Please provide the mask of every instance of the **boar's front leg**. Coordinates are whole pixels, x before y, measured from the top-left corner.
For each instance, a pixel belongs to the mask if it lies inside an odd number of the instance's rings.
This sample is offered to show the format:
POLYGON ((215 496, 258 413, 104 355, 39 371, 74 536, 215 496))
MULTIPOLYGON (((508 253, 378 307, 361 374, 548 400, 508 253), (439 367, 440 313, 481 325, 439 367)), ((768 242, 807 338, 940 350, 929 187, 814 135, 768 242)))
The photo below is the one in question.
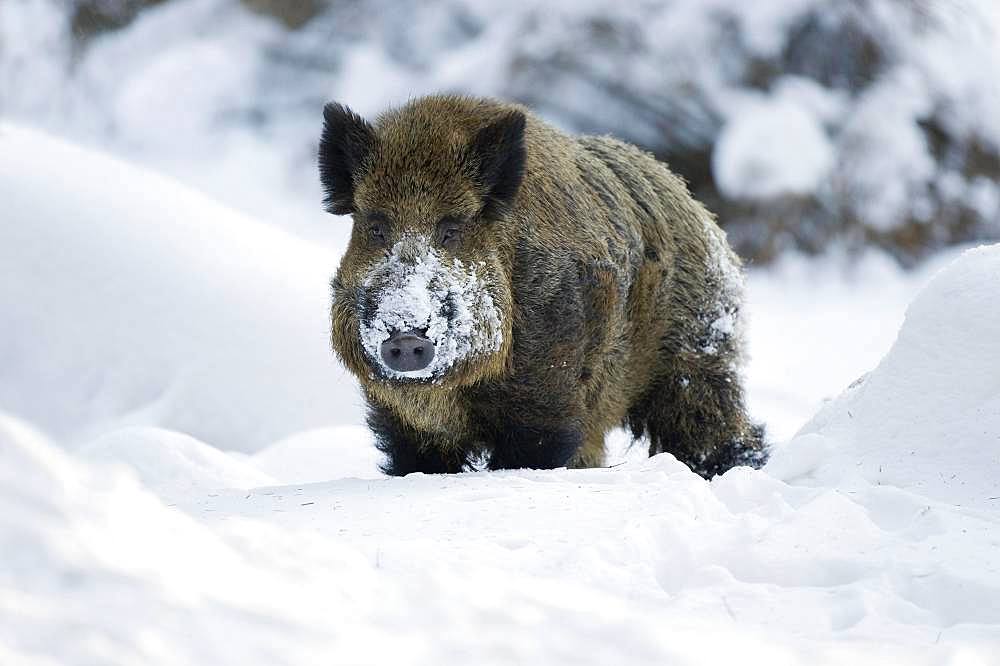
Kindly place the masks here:
POLYGON ((390 410, 380 405, 370 402, 367 421, 375 437, 375 447, 387 457, 380 467, 385 474, 393 476, 403 476, 412 472, 433 473, 459 473, 469 468, 471 454, 469 448, 432 434, 418 431, 401 422, 390 410))
POLYGON ((583 439, 579 430, 574 428, 558 428, 508 424, 505 428, 494 437, 493 451, 489 463, 490 470, 528 468, 535 469, 550 469, 568 466, 581 447, 583 439))

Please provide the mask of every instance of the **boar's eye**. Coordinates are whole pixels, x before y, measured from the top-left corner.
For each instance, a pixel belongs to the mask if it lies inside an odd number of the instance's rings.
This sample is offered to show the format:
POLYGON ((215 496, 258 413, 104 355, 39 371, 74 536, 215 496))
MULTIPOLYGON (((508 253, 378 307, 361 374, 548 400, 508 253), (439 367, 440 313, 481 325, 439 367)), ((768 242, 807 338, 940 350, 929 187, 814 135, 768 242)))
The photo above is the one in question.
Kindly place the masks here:
POLYGON ((455 249, 461 241, 462 235, 462 228, 460 220, 453 217, 448 216, 441 219, 437 226, 437 232, 438 242, 444 247, 450 249, 455 249))
POLYGON ((381 245, 385 245, 387 240, 388 232, 388 224, 386 219, 380 215, 373 215, 368 220, 368 234, 374 244, 381 245))
POLYGON ((380 223, 376 223, 370 228, 369 232, 372 239, 380 243, 385 243, 386 239, 384 225, 380 223))

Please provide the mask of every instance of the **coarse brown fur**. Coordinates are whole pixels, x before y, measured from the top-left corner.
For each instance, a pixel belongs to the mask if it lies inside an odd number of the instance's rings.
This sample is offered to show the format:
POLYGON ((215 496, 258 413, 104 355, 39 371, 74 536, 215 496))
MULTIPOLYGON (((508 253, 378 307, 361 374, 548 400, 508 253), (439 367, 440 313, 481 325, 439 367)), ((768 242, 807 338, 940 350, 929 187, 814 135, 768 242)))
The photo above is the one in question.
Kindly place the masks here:
POLYGON ((622 424, 649 440, 650 454, 667 451, 707 478, 740 463, 758 466, 767 458, 762 429, 749 420, 744 405, 740 372, 741 360, 739 263, 710 213, 691 197, 683 181, 647 153, 609 137, 570 137, 540 120, 523 107, 490 100, 455 96, 430 96, 383 114, 371 125, 340 104, 327 105, 319 166, 330 212, 354 215, 352 238, 333 283, 332 342, 337 355, 359 379, 370 408, 369 420, 391 473, 461 471, 483 456, 491 469, 519 467, 598 466, 604 463, 604 434, 622 424), (409 233, 435 239, 437 251, 481 268, 502 324, 502 344, 495 353, 469 356, 433 381, 402 381, 383 376, 360 342, 359 317, 364 299, 379 298, 365 287, 368 274, 394 241, 409 233), (458 231, 458 240, 442 241, 442 224, 458 231))

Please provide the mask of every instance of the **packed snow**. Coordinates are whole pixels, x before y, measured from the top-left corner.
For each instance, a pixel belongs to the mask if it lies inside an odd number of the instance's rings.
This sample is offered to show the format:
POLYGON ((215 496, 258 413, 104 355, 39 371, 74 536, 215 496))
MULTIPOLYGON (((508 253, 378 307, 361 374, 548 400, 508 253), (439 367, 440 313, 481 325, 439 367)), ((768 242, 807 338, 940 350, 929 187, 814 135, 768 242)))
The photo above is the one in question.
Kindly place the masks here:
POLYGON ((1000 245, 967 251, 930 279, 938 264, 909 277, 877 255, 860 259, 852 279, 831 265, 789 258, 767 273, 751 270, 749 284, 750 402, 778 440, 771 463, 759 472, 740 467, 708 483, 666 454, 646 460, 641 445, 629 449, 621 432, 609 436, 614 467, 590 470, 519 471, 384 478, 361 420, 354 382, 333 362, 328 341, 329 282, 338 254, 240 215, 157 175, 8 123, 0 126, 0 264, 0 508, 0 663, 25 664, 410 664, 703 664, 707 663, 989 665, 1000 651, 1000 307, 1000 245), (852 382, 787 443, 783 442, 819 404, 852 382))

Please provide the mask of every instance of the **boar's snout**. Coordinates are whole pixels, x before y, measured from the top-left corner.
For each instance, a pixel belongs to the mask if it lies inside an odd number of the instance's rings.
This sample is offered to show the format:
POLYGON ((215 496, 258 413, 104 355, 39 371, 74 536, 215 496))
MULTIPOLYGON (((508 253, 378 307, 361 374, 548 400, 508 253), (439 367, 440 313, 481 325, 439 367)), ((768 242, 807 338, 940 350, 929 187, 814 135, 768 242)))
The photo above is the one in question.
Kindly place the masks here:
POLYGON ((381 344, 381 356, 386 365, 391 369, 398 372, 404 372, 421 370, 429 366, 435 355, 435 346, 433 342, 425 337, 426 332, 422 330, 411 330, 402 332, 395 332, 381 344))

